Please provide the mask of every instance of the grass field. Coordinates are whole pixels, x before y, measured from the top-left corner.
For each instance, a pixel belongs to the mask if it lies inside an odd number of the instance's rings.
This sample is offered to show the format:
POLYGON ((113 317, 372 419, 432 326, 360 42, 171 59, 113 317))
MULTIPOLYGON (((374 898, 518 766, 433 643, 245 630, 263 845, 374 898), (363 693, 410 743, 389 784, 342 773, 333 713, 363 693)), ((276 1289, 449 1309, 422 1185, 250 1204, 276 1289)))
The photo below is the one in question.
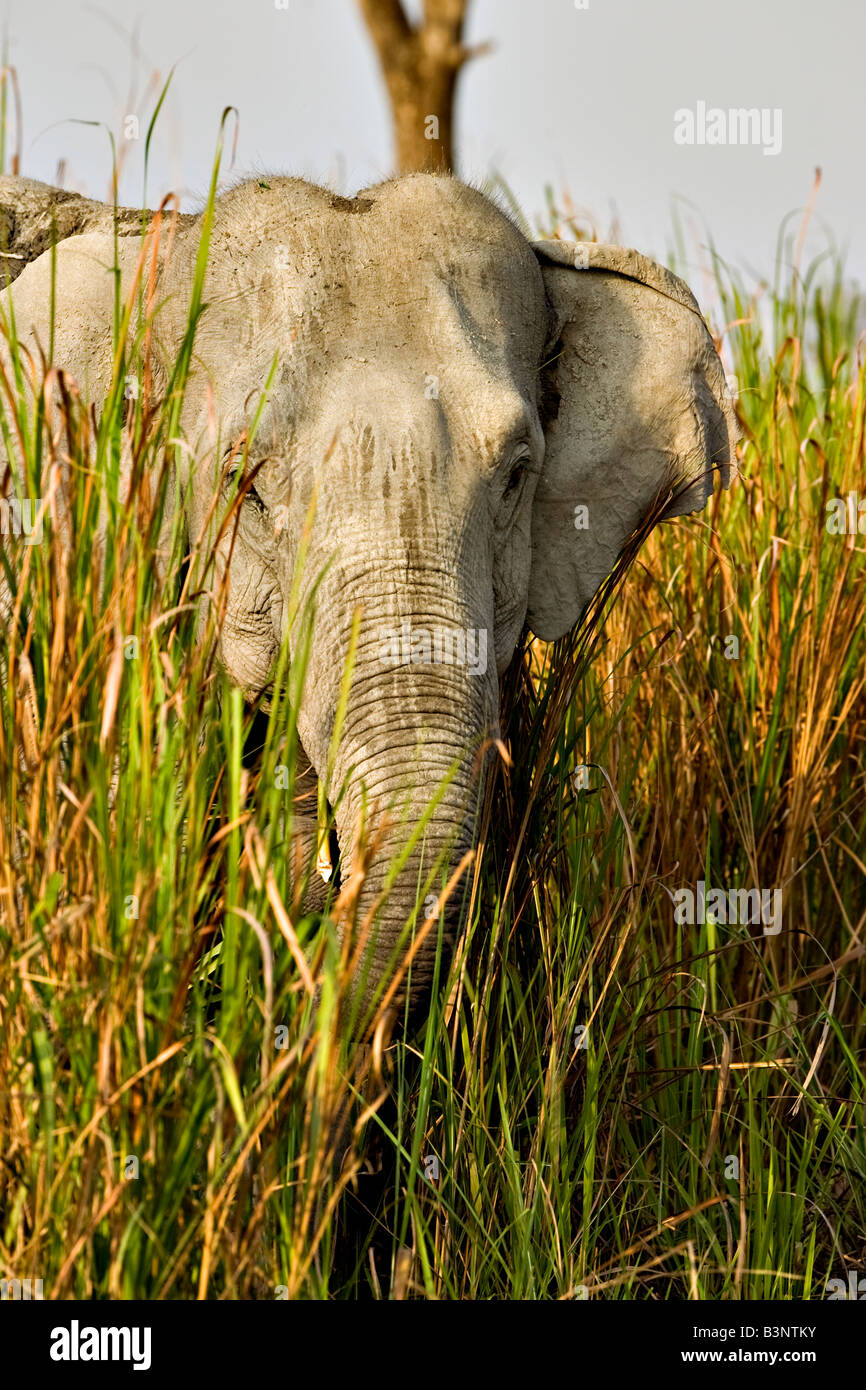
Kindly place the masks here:
POLYGON ((351 881, 325 917, 300 915, 283 846, 292 799, 296 736, 290 708, 303 672, 278 673, 269 713, 248 709, 213 664, 214 624, 196 641, 194 599, 207 567, 186 564, 180 535, 166 577, 156 576, 153 551, 188 354, 162 407, 123 397, 133 344, 119 353, 115 389, 99 422, 70 393, 55 440, 22 377, 1 381, 7 446, 25 458, 30 497, 53 496, 41 544, 3 537, 14 610, 0 630, 0 1274, 43 1279, 45 1297, 202 1298, 677 1299, 824 1298, 828 1280, 866 1269, 864 926, 866 922, 866 571, 863 536, 827 530, 827 502, 863 488, 866 386, 855 302, 832 255, 795 272, 796 245, 782 238, 776 282, 753 296, 717 262, 714 324, 737 382, 743 477, 705 512, 657 529, 584 631, 551 647, 527 646, 503 681, 503 735, 513 760, 489 789, 477 861, 464 881, 468 924, 424 1032, 393 1040, 359 1072, 337 1030, 348 961, 334 925, 352 921, 351 881), (673 895, 698 884, 783 891, 780 928, 676 920, 673 895), (356 1082, 368 1101, 353 1153, 330 1185, 332 1118, 356 1082), (124 439, 135 463, 130 504, 118 501, 124 439), (101 498, 107 498, 104 551, 93 545, 101 498))

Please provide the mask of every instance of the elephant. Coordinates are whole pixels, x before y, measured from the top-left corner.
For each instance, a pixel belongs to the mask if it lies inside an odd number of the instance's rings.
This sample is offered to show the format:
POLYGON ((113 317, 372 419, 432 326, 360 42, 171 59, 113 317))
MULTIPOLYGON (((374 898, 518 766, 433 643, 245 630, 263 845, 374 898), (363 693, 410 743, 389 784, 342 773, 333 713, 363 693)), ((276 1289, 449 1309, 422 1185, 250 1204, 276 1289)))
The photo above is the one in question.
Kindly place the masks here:
MULTIPOLYGON (((417 894, 437 867, 436 888, 472 846, 489 747, 498 737, 499 684, 526 629, 546 643, 573 630, 636 532, 647 523, 697 512, 735 477, 738 427, 720 356, 693 295, 682 279, 635 251, 610 244, 528 239, 498 203, 451 175, 423 173, 393 178, 347 198, 298 178, 267 176, 243 180, 215 198, 201 313, 182 411, 178 485, 190 538, 215 535, 214 502, 232 482, 240 440, 257 424, 249 455, 256 475, 244 494, 232 550, 225 535, 216 542, 217 568, 228 592, 217 653, 228 678, 253 700, 267 690, 284 639, 292 662, 308 639, 309 663, 296 715, 303 750, 334 811, 343 873, 364 815, 393 810, 360 891, 359 914, 379 905, 359 977, 359 1017, 369 1021, 373 997, 395 978, 390 1007, 418 1020, 429 998, 439 947, 446 962, 461 923, 453 894, 426 935, 414 942, 410 971, 397 972, 395 950, 419 924, 417 894), (352 677, 336 755, 330 756, 344 669, 355 641, 352 677), (437 793, 438 802, 392 883, 388 868, 437 793), (289 598, 297 576, 298 613, 316 593, 313 633, 291 623, 289 598)), ((30 181, 0 179, 0 228, 5 228, 8 288, 21 341, 47 345, 51 257, 46 251, 46 225, 56 228, 54 359, 99 408, 111 380, 115 253, 127 294, 153 214, 125 213, 114 235, 111 211, 30 181), (64 227, 50 210, 53 198, 64 199, 64 227)), ((186 214, 159 250, 153 344, 165 380, 183 339, 204 214, 186 214)))

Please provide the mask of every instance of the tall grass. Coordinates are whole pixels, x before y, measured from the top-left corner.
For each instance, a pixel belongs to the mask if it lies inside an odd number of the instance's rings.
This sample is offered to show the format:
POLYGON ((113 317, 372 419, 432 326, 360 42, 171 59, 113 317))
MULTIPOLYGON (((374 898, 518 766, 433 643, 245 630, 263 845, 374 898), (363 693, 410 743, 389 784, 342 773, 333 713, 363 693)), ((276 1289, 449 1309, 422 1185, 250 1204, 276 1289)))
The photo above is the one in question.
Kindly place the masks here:
POLYGON ((707 513, 656 529, 582 632, 550 647, 527 643, 503 680, 503 737, 509 751, 489 789, 456 959, 433 1002, 427 1027, 352 1056, 338 1027, 350 975, 351 925, 369 843, 322 913, 302 913, 300 872, 284 846, 292 814, 308 813, 294 716, 304 672, 281 661, 268 708, 246 706, 214 661, 219 594, 204 634, 196 630, 196 593, 211 573, 207 554, 188 555, 178 526, 158 567, 153 561, 171 485, 169 461, 202 294, 192 293, 189 338, 163 404, 124 400, 123 381, 144 347, 119 305, 116 386, 99 421, 68 383, 20 355, 2 383, 6 450, 22 461, 30 496, 50 496, 43 545, 3 537, 11 609, 0 630, 0 1266, 5 1277, 42 1278, 47 1298, 810 1298, 866 1259, 863 1102, 866 791, 863 539, 826 531, 826 500, 863 486, 864 372, 840 265, 779 281, 766 313, 718 262, 719 323, 739 392, 744 475, 707 513), (784 889, 784 927, 776 937, 735 924, 677 925, 670 895, 697 883, 784 889), (332 1148, 350 1113, 355 1140, 338 1173, 332 1148), (132 460, 129 501, 118 492, 121 459, 132 460))

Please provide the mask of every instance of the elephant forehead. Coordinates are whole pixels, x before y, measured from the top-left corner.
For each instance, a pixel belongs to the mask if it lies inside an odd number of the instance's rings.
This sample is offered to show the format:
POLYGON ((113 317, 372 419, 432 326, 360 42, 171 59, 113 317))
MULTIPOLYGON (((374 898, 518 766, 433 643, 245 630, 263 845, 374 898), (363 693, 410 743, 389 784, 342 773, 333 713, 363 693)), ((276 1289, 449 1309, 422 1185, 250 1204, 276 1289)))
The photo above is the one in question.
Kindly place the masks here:
POLYGON ((488 357, 537 365, 548 330, 548 312, 541 273, 529 243, 490 202, 455 181, 422 176, 397 181, 351 203, 292 182, 283 200, 256 220, 270 193, 239 190, 219 217, 212 239, 206 295, 214 333, 224 334, 228 327, 240 346, 251 346, 262 333, 273 336, 275 349, 293 342, 302 356, 313 351, 411 351, 424 357, 466 341, 488 357))
POLYGON ((244 417, 275 364, 268 418, 261 421, 261 435, 301 443, 326 413, 328 440, 336 427, 378 423, 379 432, 401 455, 408 432, 431 440, 430 422, 450 437, 492 458, 522 410, 534 427, 539 365, 550 329, 550 312, 534 251, 514 226, 485 198, 455 181, 413 175, 348 202, 295 180, 262 188, 242 186, 227 196, 215 221, 205 289, 206 310, 196 339, 197 364, 209 379, 219 408, 244 417))
POLYGON ((380 360, 393 353, 404 365, 411 361, 418 372, 437 374, 437 368, 459 370, 463 360, 472 357, 497 366, 534 370, 540 358, 546 326, 544 296, 531 281, 517 277, 500 247, 462 245, 458 249, 433 241, 408 248, 383 243, 335 248, 326 256, 299 262, 295 283, 280 285, 275 272, 268 278, 275 303, 272 323, 279 333, 283 326, 301 354, 317 349, 334 359, 380 360))
POLYGON ((329 278, 327 266, 306 282, 298 303, 272 312, 266 323, 256 323, 233 308, 230 317, 213 318, 199 340, 199 359, 208 365, 219 407, 245 415, 255 409, 260 389, 277 357, 269 401, 258 432, 284 433, 290 424, 296 437, 317 421, 327 434, 352 422, 359 428, 376 425, 378 435, 396 441, 414 435, 435 447, 437 430, 468 444, 477 435, 495 452, 499 436, 536 423, 537 368, 543 337, 530 347, 525 336, 511 330, 501 311, 461 292, 460 286, 426 270, 411 284, 368 266, 350 288, 349 276, 329 278))
POLYGON ((329 381, 329 389, 310 418, 321 442, 334 440, 363 466, 377 458, 385 468, 421 474, 436 461, 473 459, 477 468, 495 469, 509 443, 534 436, 538 428, 532 400, 501 379, 478 368, 468 369, 456 388, 450 380, 443 380, 441 392, 421 389, 413 374, 395 363, 390 371, 386 362, 373 368, 341 371, 329 381))

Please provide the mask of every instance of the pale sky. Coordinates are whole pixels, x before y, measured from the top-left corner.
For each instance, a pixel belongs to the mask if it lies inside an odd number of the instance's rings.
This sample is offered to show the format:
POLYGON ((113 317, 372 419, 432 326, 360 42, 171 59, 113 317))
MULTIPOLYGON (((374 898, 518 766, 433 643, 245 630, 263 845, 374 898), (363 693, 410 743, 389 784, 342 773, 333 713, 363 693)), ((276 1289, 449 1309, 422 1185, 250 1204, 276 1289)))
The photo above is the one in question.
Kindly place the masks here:
MULTIPOLYGON (((470 0, 469 42, 492 39, 496 50, 466 68, 458 100, 458 171, 478 182, 495 169, 507 180, 531 222, 542 214, 548 182, 593 216, 599 232, 664 260, 672 243, 672 203, 683 199, 691 273, 697 277, 708 228, 720 255, 742 269, 771 274, 780 223, 809 199, 816 165, 824 170, 807 248, 820 251, 829 233, 848 250, 848 270, 866 283, 866 0, 715 0, 589 0, 585 10, 570 0, 470 0), (683 145, 674 141, 675 111, 698 111, 698 104, 724 111, 746 106, 780 113, 781 152, 766 156, 759 144, 683 145)), ((149 202, 173 187, 193 206, 206 190, 221 110, 231 103, 240 113, 237 153, 231 175, 263 171, 301 174, 349 193, 390 173, 390 121, 374 55, 354 0, 288 0, 284 10, 272 0, 7 0, 9 59, 19 74, 23 111, 22 172, 54 183, 60 159, 66 162, 65 184, 101 198, 108 192, 111 156, 106 130, 73 121, 104 122, 125 150, 122 198, 140 202, 144 137, 155 98, 148 80, 177 66, 151 152, 149 202), (142 139, 122 142, 123 117, 138 115, 142 139)))

